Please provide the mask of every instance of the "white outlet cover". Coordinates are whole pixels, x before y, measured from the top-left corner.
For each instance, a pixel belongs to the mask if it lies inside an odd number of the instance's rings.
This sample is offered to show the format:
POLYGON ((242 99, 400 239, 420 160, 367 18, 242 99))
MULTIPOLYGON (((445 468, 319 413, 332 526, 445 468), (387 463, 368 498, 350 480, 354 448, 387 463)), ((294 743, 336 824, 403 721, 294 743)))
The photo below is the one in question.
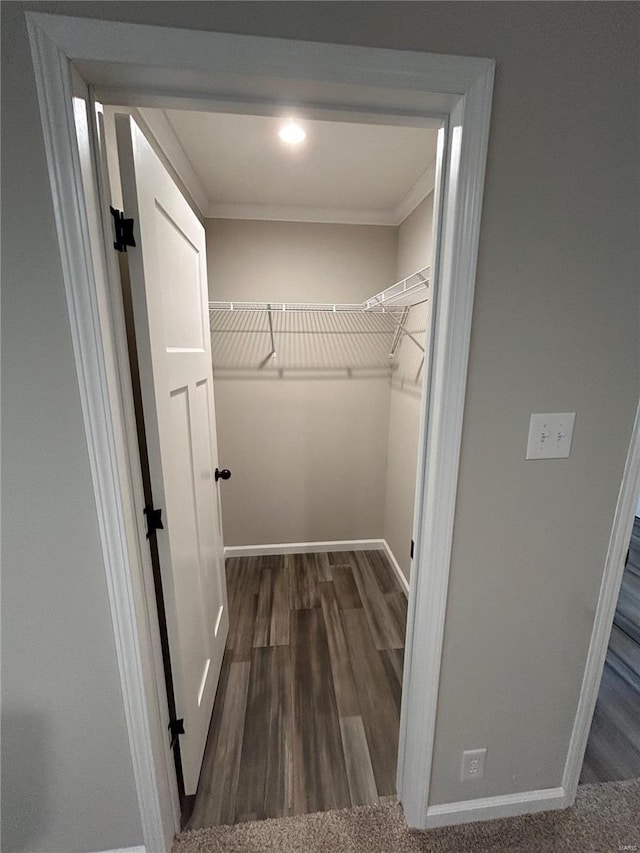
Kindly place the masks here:
POLYGON ((484 777, 487 748, 483 748, 482 749, 466 750, 463 752, 460 778, 462 782, 482 779, 484 777))
POLYGON ((569 457, 576 413, 531 414, 526 459, 553 459, 569 457))

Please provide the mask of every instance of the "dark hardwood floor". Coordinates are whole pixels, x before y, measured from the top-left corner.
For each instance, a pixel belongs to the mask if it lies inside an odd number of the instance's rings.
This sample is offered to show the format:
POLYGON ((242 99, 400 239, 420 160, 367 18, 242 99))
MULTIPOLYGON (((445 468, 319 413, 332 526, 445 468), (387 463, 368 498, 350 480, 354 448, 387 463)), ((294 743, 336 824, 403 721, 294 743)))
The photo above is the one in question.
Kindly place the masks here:
POLYGON ((614 781, 640 777, 640 519, 636 517, 626 566, 616 610, 604 669, 581 775, 581 783, 614 781))
POLYGON ((365 551, 236 558, 227 559, 230 631, 196 799, 188 829, 373 803, 382 797, 394 794, 407 601, 391 567, 381 551, 365 551))

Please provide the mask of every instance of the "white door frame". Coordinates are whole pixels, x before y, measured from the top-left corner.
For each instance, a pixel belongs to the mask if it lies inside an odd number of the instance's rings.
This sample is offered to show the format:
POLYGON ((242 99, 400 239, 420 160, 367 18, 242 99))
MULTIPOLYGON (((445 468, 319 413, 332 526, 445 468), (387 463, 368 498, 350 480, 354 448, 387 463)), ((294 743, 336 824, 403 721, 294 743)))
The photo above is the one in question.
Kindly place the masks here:
POLYGON ((396 115, 399 123, 431 116, 445 121, 447 129, 442 175, 439 250, 434 264, 435 298, 429 399, 425 400, 425 441, 420 454, 415 559, 411 582, 399 750, 398 789, 408 823, 419 828, 426 824, 455 505, 479 232, 494 74, 494 60, 270 39, 48 15, 28 12, 27 16, 97 510, 112 613, 122 688, 146 851, 166 851, 176 826, 176 786, 163 740, 166 701, 157 691, 158 643, 147 557, 140 545, 139 467, 126 434, 131 428, 130 380, 124 367, 122 319, 106 274, 110 263, 90 244, 89 218, 101 215, 84 194, 73 118, 71 62, 105 100, 167 106, 170 94, 179 106, 248 111, 273 110, 273 102, 313 110, 314 117, 340 109, 371 118, 396 115))

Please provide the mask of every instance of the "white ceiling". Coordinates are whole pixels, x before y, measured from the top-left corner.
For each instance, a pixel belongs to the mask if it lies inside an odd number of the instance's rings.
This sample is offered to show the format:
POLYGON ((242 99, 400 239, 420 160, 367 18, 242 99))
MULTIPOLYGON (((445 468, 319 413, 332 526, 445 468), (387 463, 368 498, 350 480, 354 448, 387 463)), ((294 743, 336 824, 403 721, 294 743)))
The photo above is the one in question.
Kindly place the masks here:
POLYGON ((284 119, 272 117, 185 111, 145 109, 141 112, 178 172, 189 172, 191 183, 196 179, 199 185, 194 195, 202 208, 202 199, 206 198, 205 215, 234 218, 287 218, 311 221, 370 222, 378 224, 398 224, 432 188, 435 171, 436 131, 424 128, 310 120, 301 121, 307 133, 307 139, 298 147, 281 143, 278 133, 284 119))

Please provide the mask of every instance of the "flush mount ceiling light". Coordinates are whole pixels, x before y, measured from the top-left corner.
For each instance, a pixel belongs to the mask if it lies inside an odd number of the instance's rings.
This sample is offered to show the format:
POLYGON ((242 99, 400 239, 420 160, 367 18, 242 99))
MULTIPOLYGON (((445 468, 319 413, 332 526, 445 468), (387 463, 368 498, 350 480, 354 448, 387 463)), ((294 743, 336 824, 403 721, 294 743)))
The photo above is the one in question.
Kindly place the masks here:
POLYGON ((306 137, 306 132, 298 122, 289 121, 280 128, 278 135, 282 142, 293 145, 303 142, 306 137))

